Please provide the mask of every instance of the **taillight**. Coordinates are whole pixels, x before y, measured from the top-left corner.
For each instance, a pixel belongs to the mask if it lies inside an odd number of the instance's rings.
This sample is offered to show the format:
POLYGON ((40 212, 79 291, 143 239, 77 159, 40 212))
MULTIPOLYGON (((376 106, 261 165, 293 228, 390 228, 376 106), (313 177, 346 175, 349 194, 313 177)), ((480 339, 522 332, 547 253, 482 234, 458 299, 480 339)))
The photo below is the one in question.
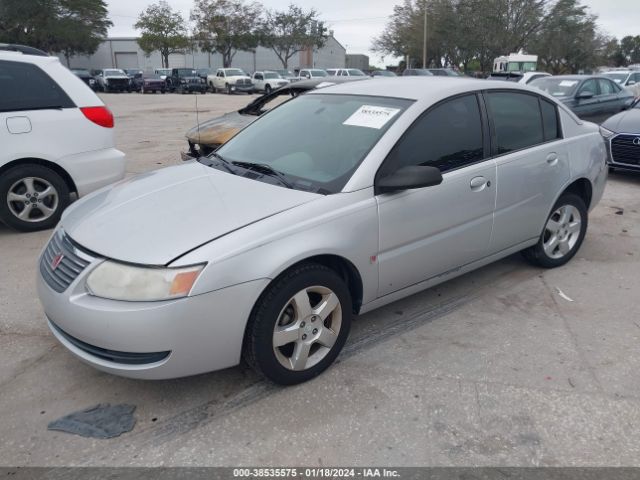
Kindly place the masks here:
POLYGON ((103 127, 108 128, 114 128, 114 118, 110 110, 103 106, 98 107, 85 107, 80 109, 86 118, 96 124, 103 127))

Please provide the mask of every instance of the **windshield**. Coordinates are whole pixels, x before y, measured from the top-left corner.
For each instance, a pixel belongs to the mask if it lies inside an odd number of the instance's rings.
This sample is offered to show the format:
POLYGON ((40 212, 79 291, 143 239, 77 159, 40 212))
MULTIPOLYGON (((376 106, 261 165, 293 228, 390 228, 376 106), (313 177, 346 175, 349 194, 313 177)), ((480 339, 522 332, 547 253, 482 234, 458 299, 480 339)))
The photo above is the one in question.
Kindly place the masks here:
POLYGON ((282 78, 278 73, 272 72, 265 72, 264 74, 264 78, 267 79, 278 79, 282 78))
POLYGON ((548 93, 553 96, 559 97, 564 96, 571 96, 579 83, 579 80, 569 78, 553 77, 547 77, 543 78, 537 79, 529 83, 530 86, 536 87, 548 93))
POLYGON ((366 76, 361 70, 357 69, 348 69, 349 76, 366 76))
POLYGON ((283 104, 263 116, 236 135, 216 152, 229 162, 245 162, 265 164, 284 175, 289 184, 295 189, 324 193, 336 193, 341 190, 364 158, 388 129, 412 102, 405 99, 348 95, 312 94, 301 96, 283 104))
POLYGON ((78 69, 73 69, 72 72, 77 75, 85 75, 90 76, 90 72, 88 70, 78 69))
POLYGON ((619 84, 623 83, 626 79, 628 75, 628 73, 604 73, 603 75, 619 84))
POLYGON ((104 70, 103 76, 117 76, 124 75, 126 76, 123 70, 113 69, 107 69, 109 70, 104 70))
POLYGON ((226 76, 246 76, 246 74, 243 70, 239 69, 227 69, 226 71, 225 69, 226 76))
POLYGON ((169 69, 156 69, 156 71, 154 72, 158 73, 156 74, 167 75, 171 73, 171 70, 169 69))
POLYGON ((162 79, 160 75, 158 74, 143 74, 143 78, 146 79, 153 79, 160 80, 162 79))
POLYGON ((293 76, 293 73, 291 71, 285 70, 277 70, 277 74, 278 73, 282 76, 293 76))
POLYGON ((177 69, 177 75, 180 77, 184 77, 195 76, 197 75, 195 70, 191 69, 177 69))
POLYGON ((324 77, 328 76, 326 71, 322 70, 309 70, 310 73, 312 77, 324 77))

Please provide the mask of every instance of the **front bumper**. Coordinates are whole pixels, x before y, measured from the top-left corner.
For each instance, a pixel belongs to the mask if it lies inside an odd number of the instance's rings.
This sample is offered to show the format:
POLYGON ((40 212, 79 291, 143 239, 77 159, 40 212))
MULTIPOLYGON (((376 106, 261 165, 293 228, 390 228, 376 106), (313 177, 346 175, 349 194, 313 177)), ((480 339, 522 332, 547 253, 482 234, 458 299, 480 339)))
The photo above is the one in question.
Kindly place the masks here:
POLYGON ((86 293, 84 283, 86 276, 99 260, 90 265, 63 293, 56 293, 38 274, 37 289, 52 333, 70 352, 84 362, 102 371, 126 377, 142 379, 164 379, 188 376, 230 367, 239 364, 245 327, 254 303, 269 281, 258 280, 187 298, 158 302, 128 302, 109 300, 91 296, 86 293))
POLYGON ((202 93, 207 91, 207 85, 205 84, 182 84, 177 88, 189 92, 200 92, 202 93))
POLYGON ((246 85, 242 84, 244 85, 231 85, 231 90, 234 92, 249 92, 249 93, 253 92, 255 88, 253 84, 246 85))

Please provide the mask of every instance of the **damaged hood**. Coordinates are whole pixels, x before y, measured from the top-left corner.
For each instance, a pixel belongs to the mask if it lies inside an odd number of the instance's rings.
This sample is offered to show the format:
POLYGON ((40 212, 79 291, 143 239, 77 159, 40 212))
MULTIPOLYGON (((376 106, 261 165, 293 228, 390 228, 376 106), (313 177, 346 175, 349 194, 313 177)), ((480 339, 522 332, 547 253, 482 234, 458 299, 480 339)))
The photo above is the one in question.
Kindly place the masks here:
POLYGON ((126 262, 149 265, 165 265, 185 253, 201 245, 247 225, 323 196, 320 195, 276 186, 210 168, 194 161, 180 166, 170 167, 134 177, 98 191, 73 204, 63 215, 60 225, 71 238, 86 249, 105 257, 126 262))
POLYGON ((242 114, 238 112, 232 112, 204 122, 188 131, 186 134, 187 140, 195 144, 212 145, 221 145, 225 143, 235 135, 240 130, 260 117, 254 115, 242 114))

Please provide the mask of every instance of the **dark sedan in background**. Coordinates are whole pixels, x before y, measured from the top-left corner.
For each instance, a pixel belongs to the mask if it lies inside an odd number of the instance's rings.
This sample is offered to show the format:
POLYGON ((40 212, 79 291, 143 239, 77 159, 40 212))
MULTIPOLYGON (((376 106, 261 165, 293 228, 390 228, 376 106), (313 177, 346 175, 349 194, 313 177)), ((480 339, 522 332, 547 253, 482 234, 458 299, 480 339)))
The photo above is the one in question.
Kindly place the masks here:
POLYGON ((604 122, 601 126, 600 130, 602 135, 608 140, 609 146, 609 158, 608 163, 614 169, 640 171, 640 100, 636 100, 634 106, 628 110, 613 116, 604 122))
POLYGON ((564 103, 581 119, 597 123, 601 123, 608 118, 630 107, 634 100, 633 94, 629 91, 624 89, 608 78, 601 76, 568 75, 538 78, 528 85, 538 88, 548 93, 564 103))
POLYGON ((71 71, 94 91, 97 90, 97 83, 94 77, 89 70, 83 69, 72 69, 71 71))

